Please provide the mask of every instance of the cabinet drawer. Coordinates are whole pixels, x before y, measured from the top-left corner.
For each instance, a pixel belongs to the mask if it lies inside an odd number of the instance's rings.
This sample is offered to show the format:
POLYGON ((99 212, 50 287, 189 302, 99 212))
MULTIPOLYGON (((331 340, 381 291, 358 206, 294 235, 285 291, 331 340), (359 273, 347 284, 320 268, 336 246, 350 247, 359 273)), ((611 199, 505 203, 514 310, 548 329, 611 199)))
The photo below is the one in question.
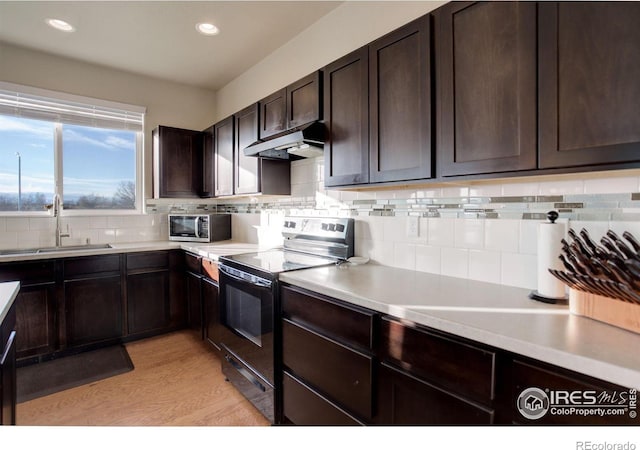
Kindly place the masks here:
POLYGON ((199 274, 201 273, 201 262, 202 258, 198 256, 189 253, 185 253, 185 265, 187 270, 194 273, 199 274))
POLYGON ((438 388, 411 375, 404 371, 383 363, 380 368, 379 377, 379 424, 390 425, 473 425, 492 424, 494 420, 494 413, 492 409, 481 406, 449 392, 438 388))
POLYGON ((113 272, 120 273, 120 254, 113 254, 115 255, 94 256, 65 259, 64 262, 64 278, 67 279, 81 277, 85 275, 100 274, 105 274, 113 272))
POLYGON ((219 278, 218 263, 215 261, 203 258, 202 261, 202 273, 207 277, 219 283, 219 278))
POLYGON ((456 341, 432 332, 405 325, 398 321, 388 318, 382 318, 381 358, 394 362, 398 367, 406 367, 411 374, 455 393, 461 394, 479 402, 489 403, 494 399, 495 353, 464 343, 456 341))
POLYGON ((343 305, 334 300, 309 295, 295 288, 283 287, 281 297, 283 317, 287 318, 294 322, 300 323, 313 330, 344 343, 367 349, 373 349, 372 339, 374 322, 376 313, 355 307, 343 305))
POLYGON ((0 281, 20 281, 22 286, 49 282, 53 282, 55 277, 54 261, 49 260, 47 261, 25 262, 9 263, 0 265, 0 281))
POLYGON ((312 386, 345 409, 354 413, 363 418, 372 418, 372 392, 373 358, 324 337, 311 330, 295 324, 283 318, 283 363, 292 373, 312 386))
POLYGON ((548 425, 556 424, 563 425, 622 425, 629 424, 638 425, 638 419, 631 419, 628 413, 621 415, 606 415, 601 417, 597 415, 561 414, 554 414, 549 411, 539 419, 531 420, 524 417, 518 410, 517 405, 520 394, 529 388, 537 388, 548 394, 552 391, 562 391, 574 394, 576 403, 568 398, 563 397, 556 401, 556 405, 570 407, 581 403, 582 395, 585 391, 595 391, 595 395, 600 395, 603 391, 609 393, 602 398, 609 398, 613 403, 606 401, 598 402, 604 404, 627 404, 630 397, 630 389, 615 385, 563 369, 537 362, 531 363, 514 359, 511 363, 511 372, 505 377, 511 381, 510 398, 506 400, 511 405, 513 422, 522 423, 548 425))
POLYGON ((289 374, 285 372, 283 380, 283 409, 285 418, 294 424, 303 426, 320 425, 332 426, 349 425, 361 425, 358 421, 334 404, 330 402, 319 394, 289 374))
POLYGON ((145 269, 167 269, 169 266, 169 255, 167 251, 160 251, 157 252, 130 253, 126 255, 127 265, 127 270, 129 271, 145 269))

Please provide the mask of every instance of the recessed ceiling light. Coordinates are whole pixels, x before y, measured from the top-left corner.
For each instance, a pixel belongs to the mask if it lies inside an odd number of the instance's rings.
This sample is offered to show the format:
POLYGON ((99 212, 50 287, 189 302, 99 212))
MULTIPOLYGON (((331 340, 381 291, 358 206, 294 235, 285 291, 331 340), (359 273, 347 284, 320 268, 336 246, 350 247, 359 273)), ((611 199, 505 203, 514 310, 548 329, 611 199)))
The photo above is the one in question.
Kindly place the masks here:
POLYGON ((219 33, 219 29, 214 25, 210 23, 198 23, 196 26, 197 31, 205 35, 216 35, 219 33))
POLYGON ((65 21, 60 19, 47 19, 46 22, 48 25, 58 30, 60 30, 66 32, 71 32, 75 31, 75 29, 72 25, 65 21))

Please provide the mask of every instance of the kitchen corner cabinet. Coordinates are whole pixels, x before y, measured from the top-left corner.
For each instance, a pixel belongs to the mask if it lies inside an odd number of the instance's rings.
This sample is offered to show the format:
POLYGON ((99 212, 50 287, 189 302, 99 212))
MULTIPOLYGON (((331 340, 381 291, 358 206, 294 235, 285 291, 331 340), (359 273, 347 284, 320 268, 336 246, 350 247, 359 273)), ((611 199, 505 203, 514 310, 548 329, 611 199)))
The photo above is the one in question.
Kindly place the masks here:
POLYGON ((266 97, 258 102, 259 108, 259 139, 264 140, 268 139, 300 126, 322 119, 322 106, 321 102, 322 82, 321 72, 317 71, 266 97))
POLYGON ((329 137, 325 145, 325 186, 342 186, 375 183, 428 179, 433 176, 433 147, 432 143, 430 17, 426 15, 339 59, 324 68, 324 108, 329 137))
POLYGON ((77 347, 105 342, 117 342, 125 335, 124 318, 124 301, 122 293, 121 254, 94 256, 64 259, 63 264, 64 280, 63 284, 64 294, 64 323, 62 340, 65 347, 77 347))
POLYGON ((0 425, 16 425, 16 420, 17 381, 16 372, 16 305, 14 303, 0 324, 0 425))
POLYGON ((203 132, 163 126, 159 126, 152 131, 152 139, 154 166, 154 198, 181 198, 200 197, 203 189, 203 172, 202 168, 203 160, 203 132))
POLYGON ((127 276, 126 280, 127 326, 127 335, 147 334, 168 328, 170 320, 170 276, 169 251, 131 253, 126 255, 126 268, 127 276))
POLYGON ((369 108, 368 85, 368 48, 363 47, 324 67, 324 106, 325 124, 327 128, 327 138, 324 146, 325 186, 335 186, 365 184, 369 182, 369 108))
POLYGON ((492 173, 535 169, 537 165, 536 104, 536 2, 451 2, 438 9, 434 16, 436 43, 437 128, 438 174, 444 177, 458 175, 492 173))
POLYGON ((640 2, 539 2, 539 122, 540 168, 568 167, 640 161, 640 82, 640 2))
POLYGON ((0 281, 20 281, 21 289, 15 301, 16 327, 16 353, 18 359, 26 358, 51 353, 58 347, 58 319, 56 285, 56 265, 53 260, 42 261, 7 263, 0 265, 0 281))
POLYGON ((260 179, 259 167, 260 157, 245 156, 244 149, 258 140, 259 112, 259 105, 256 103, 242 110, 234 115, 235 119, 235 131, 236 151, 234 155, 234 192, 237 194, 245 194, 256 193, 260 191, 259 183, 260 179))

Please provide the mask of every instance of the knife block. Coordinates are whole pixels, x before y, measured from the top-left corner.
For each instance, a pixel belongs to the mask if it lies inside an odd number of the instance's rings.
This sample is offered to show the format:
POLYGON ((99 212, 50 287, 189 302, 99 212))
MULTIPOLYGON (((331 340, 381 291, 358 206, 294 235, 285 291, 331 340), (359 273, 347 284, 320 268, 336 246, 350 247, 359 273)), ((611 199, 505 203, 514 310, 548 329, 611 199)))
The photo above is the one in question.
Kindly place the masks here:
POLYGON ((637 333, 640 333, 640 304, 635 304, 622 300, 598 295, 576 290, 571 288, 569 291, 569 309, 571 314, 579 315, 587 317, 637 333))

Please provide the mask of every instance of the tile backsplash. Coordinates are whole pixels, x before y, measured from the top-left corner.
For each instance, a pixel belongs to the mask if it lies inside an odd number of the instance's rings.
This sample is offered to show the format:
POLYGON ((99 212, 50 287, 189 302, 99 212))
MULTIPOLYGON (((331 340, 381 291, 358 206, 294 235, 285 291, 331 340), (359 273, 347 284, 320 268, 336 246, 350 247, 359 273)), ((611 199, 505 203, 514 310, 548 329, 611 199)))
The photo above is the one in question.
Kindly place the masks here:
MULTIPOLYGON (((233 236, 235 240, 270 245, 281 243, 280 231, 284 217, 288 215, 346 216, 355 218, 356 254, 369 257, 379 263, 396 267, 532 289, 536 288, 537 225, 546 219, 546 212, 553 209, 574 229, 586 228, 592 236, 600 238, 609 228, 621 234, 625 229, 640 238, 640 169, 623 171, 462 182, 348 190, 324 189, 322 157, 292 162, 292 196, 262 196, 204 200, 147 200, 147 214, 141 216, 85 217, 68 217, 63 220, 63 227, 69 224, 72 236, 67 242, 84 241, 88 238, 94 243, 159 240, 167 237, 166 214, 171 211, 198 212, 228 212, 233 214, 233 236), (409 221, 418 221, 418 235, 409 233, 409 221)), ((0 248, 25 247, 36 245, 52 245, 54 224, 52 218, 0 218, 0 248)))

